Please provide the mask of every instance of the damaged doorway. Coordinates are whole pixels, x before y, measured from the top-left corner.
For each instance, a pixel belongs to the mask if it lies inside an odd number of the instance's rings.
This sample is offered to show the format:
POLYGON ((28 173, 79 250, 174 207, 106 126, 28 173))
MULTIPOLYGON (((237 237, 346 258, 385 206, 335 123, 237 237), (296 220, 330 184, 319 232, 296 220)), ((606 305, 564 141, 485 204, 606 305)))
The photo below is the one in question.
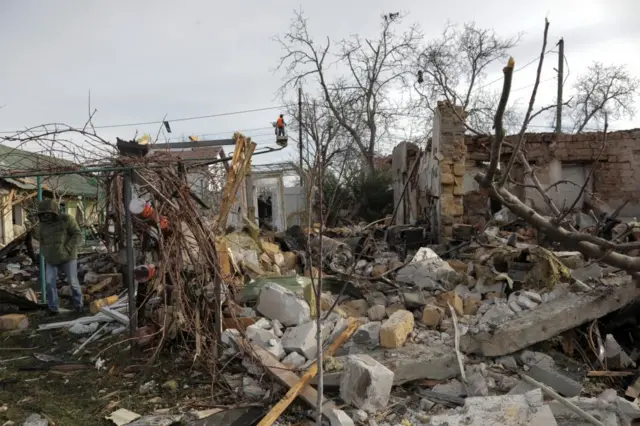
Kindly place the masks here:
POLYGON ((284 213, 284 189, 282 180, 275 177, 266 177, 255 179, 253 183, 255 190, 254 195, 254 202, 257 207, 257 217, 259 225, 262 228, 278 231, 286 229, 284 213))

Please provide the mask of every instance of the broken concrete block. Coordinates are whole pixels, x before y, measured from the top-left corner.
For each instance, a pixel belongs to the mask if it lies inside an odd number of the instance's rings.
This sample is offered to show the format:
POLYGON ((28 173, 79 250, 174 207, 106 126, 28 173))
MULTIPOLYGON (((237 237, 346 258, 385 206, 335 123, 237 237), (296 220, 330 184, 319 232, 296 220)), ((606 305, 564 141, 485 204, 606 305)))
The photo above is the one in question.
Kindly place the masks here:
POLYGON ((286 354, 285 349, 280 341, 271 330, 267 330, 255 324, 247 327, 246 332, 247 337, 251 342, 255 343, 266 350, 273 355, 276 359, 281 360, 286 354))
POLYGON ((428 305, 424 307, 422 315, 422 323, 432 328, 437 328, 445 317, 445 313, 443 308, 438 306, 432 305, 428 305))
POLYGON ((518 367, 517 361, 516 361, 515 357, 511 356, 504 356, 497 359, 496 362, 500 364, 509 370, 515 371, 518 367))
POLYGON ((380 329, 380 342, 382 347, 387 348, 397 348, 402 346, 413 329, 414 325, 414 316, 410 311, 399 310, 392 315, 387 321, 385 321, 380 329))
POLYGON ((286 330, 282 338, 282 345, 287 352, 295 351, 309 359, 315 358, 317 348, 316 341, 316 336, 317 326, 315 322, 309 322, 286 330))
POLYGON ((433 343, 428 345, 408 343, 403 347, 392 350, 379 349, 367 353, 373 358, 377 360, 391 370, 394 374, 394 384, 399 385, 407 382, 424 379, 437 380, 446 380, 458 376, 459 370, 455 353, 450 346, 439 343, 433 343))
POLYGON ((571 274, 572 278, 585 283, 589 282, 591 280, 599 280, 603 275, 603 268, 596 263, 589 264, 591 265, 571 270, 571 274))
POLYGON ((605 341, 605 354, 607 361, 607 367, 610 369, 622 369, 634 366, 634 363, 631 359, 621 347, 615 339, 611 334, 607 334, 605 341))
MULTIPOLYGON (((576 405, 584 411, 593 416, 603 424, 609 426, 629 425, 634 424, 633 419, 638 418, 637 414, 630 416, 626 413, 624 408, 616 402, 611 402, 595 398, 578 397, 567 399, 572 403, 576 405)), ((548 405, 557 420, 563 422, 560 424, 575 425, 589 425, 583 418, 576 414, 571 410, 556 401, 550 401, 548 405)), ((633 403, 622 400, 628 404, 633 405, 633 403)), ((618 401, 623 399, 621 397, 618 401)), ((625 404, 626 407, 630 406, 625 404)))
POLYGON ((539 304, 539 303, 532 300, 524 294, 518 294, 516 298, 516 302, 521 308, 531 310, 536 308, 539 304))
POLYGON ((424 293, 420 290, 414 290, 412 291, 403 292, 402 296, 405 306, 410 309, 416 309, 420 308, 428 303, 427 298, 424 293))
POLYGON ((473 316, 477 313, 479 308, 482 303, 482 301, 472 297, 468 297, 464 299, 464 303, 463 310, 464 315, 469 315, 473 316))
POLYGON ((524 309, 515 301, 517 300, 513 300, 508 302, 508 306, 513 312, 517 314, 523 312, 524 309))
POLYGON ((374 413, 387 407, 387 405, 393 383, 394 373, 371 357, 367 355, 349 355, 344 364, 344 370, 340 386, 340 396, 345 402, 370 413, 374 413))
POLYGON ((240 347, 240 341, 242 337, 240 333, 237 329, 227 329, 222 332, 221 341, 225 346, 237 349, 241 348, 240 347))
POLYGON ((467 377, 466 393, 469 397, 473 397, 488 396, 489 392, 487 382, 484 376, 479 372, 477 372, 472 374, 467 377))
POLYGON ((529 366, 537 365, 538 367, 549 369, 554 368, 555 362, 553 358, 549 355, 541 352, 537 352, 526 350, 521 353, 519 357, 522 364, 529 366))
POLYGON ((276 319, 275 319, 271 321, 271 329, 277 337, 282 337, 283 333, 283 325, 276 319))
POLYGON ((460 316, 464 315, 464 311, 462 299, 460 297, 455 291, 451 291, 444 293, 440 294, 437 299, 437 303, 445 309, 447 314, 451 314, 448 307, 449 304, 454 308, 456 315, 460 316))
POLYGON ((409 264, 397 271, 396 278, 397 281, 415 285, 420 288, 430 290, 442 289, 446 290, 451 288, 451 284, 459 279, 458 273, 445 261, 440 258, 433 250, 427 247, 422 247, 416 254, 409 264))
POLYGON ((256 308, 261 314, 270 319, 276 319, 286 326, 295 326, 310 321, 310 308, 306 301, 299 299, 294 293, 279 285, 274 283, 268 283, 262 287, 260 291, 256 308))
POLYGON ((330 426, 355 426, 353 421, 343 410, 337 409, 331 409, 328 413, 324 413, 330 422, 330 426))
POLYGON ((23 424, 23 426, 47 426, 49 425, 49 421, 38 414, 34 413, 28 416, 25 420, 23 424))
POLYGON ((281 360, 282 364, 293 368, 297 368, 301 366, 307 362, 305 361, 307 361, 305 357, 296 352, 292 352, 281 360))
POLYGON ((463 397, 467 395, 465 387, 461 381, 454 379, 445 383, 441 383, 436 385, 432 388, 432 391, 445 395, 453 397, 463 397))
POLYGON ((354 300, 346 302, 341 306, 346 313, 350 316, 357 318, 366 316, 369 306, 366 300, 362 299, 357 299, 359 300, 354 300))
POLYGON ((321 310, 324 311, 328 311, 333 305, 335 301, 335 300, 333 296, 330 292, 323 292, 321 296, 321 310))
MULTIPOLYGON (((582 324, 604 316, 627 305, 638 296, 638 290, 630 276, 612 278, 609 284, 588 292, 576 293, 568 293, 562 297, 541 304, 534 310, 524 312, 516 318, 502 314, 495 315, 490 321, 493 325, 493 330, 486 329, 476 334, 468 333, 461 337, 461 349, 467 353, 479 353, 485 356, 498 356, 510 354, 539 342, 544 341, 582 324)), ((480 319, 478 329, 483 322, 488 323, 487 316, 498 306, 504 305, 508 309, 505 303, 497 303, 480 319)))
POLYGON ((335 323, 334 327, 327 340, 327 344, 332 344, 348 326, 348 321, 344 318, 340 317, 335 323))
POLYGON ((352 340, 357 344, 358 344, 376 347, 380 345, 380 332, 382 324, 380 321, 373 321, 375 322, 370 322, 359 327, 353 335, 352 340))
POLYGON ((393 303, 386 307, 386 311, 387 317, 391 317, 393 314, 399 310, 405 310, 406 308, 404 304, 399 302, 395 302, 397 303, 393 303))
POLYGON ((253 399, 257 399, 262 397, 266 394, 266 390, 262 388, 259 382, 252 378, 248 376, 244 376, 242 379, 243 388, 243 392, 246 397, 253 399))
POLYGON ((26 315, 20 314, 8 314, 0 316, 0 331, 8 331, 28 328, 28 319, 26 315))
POLYGON ((550 407, 543 404, 542 393, 539 388, 523 395, 511 395, 484 397, 471 397, 466 399, 464 407, 453 412, 440 414, 430 418, 430 424, 436 426, 465 426, 474 425, 511 426, 515 425, 530 426, 558 426, 550 407))
POLYGON ((271 329, 271 325, 270 321, 265 318, 261 318, 253 324, 256 327, 261 328, 266 330, 270 330, 271 329))
POLYGON ((552 388, 560 394, 566 397, 570 397, 579 396, 582 390, 582 384, 565 375, 553 368, 547 368, 536 365, 532 365, 527 373, 533 379, 552 388))
POLYGON ((386 309, 384 305, 375 305, 368 309, 367 314, 369 320, 374 321, 382 321, 386 316, 386 309))

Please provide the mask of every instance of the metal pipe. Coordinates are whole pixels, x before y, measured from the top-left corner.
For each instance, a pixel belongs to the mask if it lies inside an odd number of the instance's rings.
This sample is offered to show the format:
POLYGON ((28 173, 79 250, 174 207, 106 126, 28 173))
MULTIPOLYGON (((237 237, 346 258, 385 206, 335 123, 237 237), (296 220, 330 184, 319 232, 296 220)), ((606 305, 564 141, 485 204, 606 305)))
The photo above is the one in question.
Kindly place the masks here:
POLYGON ((129 324, 131 337, 134 336, 137 330, 137 316, 135 288, 134 273, 134 260, 133 231, 132 216, 129 207, 132 197, 132 172, 123 173, 124 197, 125 225, 126 239, 126 263, 125 274, 128 291, 128 302, 129 324))
MULTIPOLYGON (((42 250, 42 241, 40 241, 40 237, 38 236, 39 241, 40 245, 39 252, 40 281, 41 287, 41 301, 43 304, 47 302, 46 295, 46 284, 45 265, 45 261, 44 256, 42 250)), ((37 187, 37 199, 38 203, 43 200, 42 181, 41 175, 36 177, 37 187)), ((30 236, 27 237, 30 238, 30 236)))

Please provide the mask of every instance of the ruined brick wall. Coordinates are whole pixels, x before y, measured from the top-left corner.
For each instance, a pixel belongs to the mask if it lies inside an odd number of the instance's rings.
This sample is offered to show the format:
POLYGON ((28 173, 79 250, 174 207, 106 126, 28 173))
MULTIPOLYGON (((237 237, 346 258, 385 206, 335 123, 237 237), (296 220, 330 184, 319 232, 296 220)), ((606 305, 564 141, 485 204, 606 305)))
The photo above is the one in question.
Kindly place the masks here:
POLYGON ((461 107, 456 107, 457 114, 447 102, 438 102, 436 117, 438 124, 434 129, 434 136, 437 129, 438 134, 440 155, 440 181, 441 185, 440 204, 440 212, 442 224, 442 236, 451 237, 453 233, 453 223, 462 223, 464 211, 463 204, 466 149, 464 132, 465 128, 462 120, 464 113, 461 107))
MULTIPOLYGON (((531 163, 537 167, 536 174, 543 185, 551 185, 558 179, 558 166, 583 165, 589 171, 594 163, 596 167, 592 179, 592 188, 596 196, 606 202, 611 208, 615 209, 628 198, 632 201, 620 212, 624 216, 640 216, 640 129, 633 130, 610 132, 607 136, 607 145, 598 159, 598 154, 602 148, 603 134, 596 132, 573 135, 568 134, 532 133, 526 135, 526 143, 527 157, 531 163)), ((489 138, 465 136, 465 143, 468 152, 467 159, 480 162, 489 160, 489 138)), ((504 162, 511 153, 509 146, 503 148, 504 162)), ((514 144, 517 136, 508 136, 505 140, 514 144)), ((576 196, 580 188, 576 187, 576 196)))

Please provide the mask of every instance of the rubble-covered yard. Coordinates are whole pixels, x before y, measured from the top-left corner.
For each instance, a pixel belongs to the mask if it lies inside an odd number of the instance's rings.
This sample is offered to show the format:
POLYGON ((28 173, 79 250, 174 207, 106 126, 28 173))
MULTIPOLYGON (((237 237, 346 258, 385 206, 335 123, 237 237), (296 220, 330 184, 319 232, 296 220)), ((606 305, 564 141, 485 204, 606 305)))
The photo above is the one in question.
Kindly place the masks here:
MULTIPOLYGON (((41 302, 38 267, 24 235, 0 254, 0 284, 0 418, 5 425, 189 425, 310 424, 319 411, 330 426, 367 425, 628 425, 640 418, 637 399, 640 394, 636 280, 626 272, 545 243, 537 231, 505 209, 493 215, 484 227, 460 223, 451 224, 451 237, 435 245, 428 225, 390 225, 391 219, 326 230, 320 224, 277 231, 261 229, 245 216, 244 226, 234 229, 225 226, 253 148, 250 141, 239 135, 219 214, 212 218, 201 215, 198 201, 172 166, 156 167, 162 156, 150 160, 122 155, 116 161, 136 168, 131 185, 116 172, 104 178, 108 220, 103 229, 103 244, 79 258, 78 276, 89 312, 78 315, 66 313, 50 318, 41 302), (131 244, 127 243, 127 218, 131 219, 131 244), (323 357, 320 373, 316 361, 320 353, 323 357)), ((58 288, 63 301, 71 296, 62 276, 58 288)), ((629 232, 625 226, 610 230, 614 239, 629 232)))
MULTIPOLYGON (((585 261, 578 252, 555 252, 532 243, 530 235, 488 227, 481 236, 436 246, 411 249, 405 258, 384 238, 383 227, 328 230, 323 237, 323 256, 319 256, 319 236, 312 237, 309 248, 296 227, 284 233, 234 232, 226 236, 237 289, 232 315, 225 319, 219 375, 212 379, 207 363, 194 362, 193 348, 179 337, 170 338, 157 358, 151 356, 157 336, 140 333, 134 341, 126 337, 126 319, 64 316, 49 317, 41 310, 26 314, 27 322, 6 323, 0 350, 2 421, 19 424, 34 412, 53 425, 110 424, 112 413, 138 414, 145 422, 152 418, 161 423, 114 423, 119 424, 196 424, 196 417, 234 408, 258 421, 309 368, 317 355, 315 298, 311 290, 320 272, 312 263, 324 268, 321 333, 325 352, 341 335, 353 332, 349 339, 324 360, 323 387, 327 403, 323 411, 333 424, 424 425, 469 425, 482 419, 505 425, 601 424, 624 425, 639 417, 636 363, 640 355, 634 344, 636 284, 628 274, 585 261), (98 331, 98 337, 82 345, 98 331), (308 250, 311 262, 303 261, 308 250)), ((88 302, 124 291, 117 260, 107 254, 93 254, 81 260, 79 273, 88 302)), ((4 287, 24 301, 24 307, 3 303, 3 309, 29 309, 38 271, 24 255, 4 264, 4 287)), ((302 421, 314 412, 315 392, 309 387, 282 419, 302 421)), ((116 301, 107 309, 126 313, 126 305, 116 301)))

